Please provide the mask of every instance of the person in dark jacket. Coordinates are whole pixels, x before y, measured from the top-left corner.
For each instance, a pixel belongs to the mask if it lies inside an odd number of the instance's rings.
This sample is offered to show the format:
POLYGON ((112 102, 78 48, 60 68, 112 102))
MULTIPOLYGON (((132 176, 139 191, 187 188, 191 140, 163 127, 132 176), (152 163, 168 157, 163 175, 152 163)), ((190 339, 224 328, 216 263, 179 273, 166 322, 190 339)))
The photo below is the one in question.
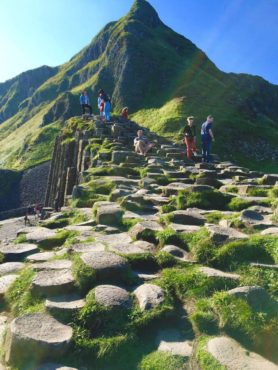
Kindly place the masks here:
POLYGON ((202 150, 202 158, 203 162, 211 163, 211 150, 212 144, 215 140, 214 135, 212 129, 212 125, 214 120, 213 116, 209 115, 206 120, 202 125, 201 130, 202 150))
POLYGON ((195 117, 191 116, 187 118, 187 123, 184 129, 184 143, 186 146, 187 153, 187 157, 190 161, 193 153, 194 157, 197 153, 196 152, 196 128, 194 124, 194 118, 195 117))

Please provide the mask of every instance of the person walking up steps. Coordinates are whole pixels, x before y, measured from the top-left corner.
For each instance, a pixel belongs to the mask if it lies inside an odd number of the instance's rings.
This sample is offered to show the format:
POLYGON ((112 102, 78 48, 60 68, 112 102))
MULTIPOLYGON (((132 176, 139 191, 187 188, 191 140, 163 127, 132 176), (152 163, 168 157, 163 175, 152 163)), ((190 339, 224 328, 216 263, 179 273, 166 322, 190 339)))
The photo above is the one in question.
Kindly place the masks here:
POLYGON ((196 128, 194 124, 194 118, 195 117, 191 116, 187 118, 187 123, 184 129, 184 144, 186 145, 187 155, 188 160, 191 160, 192 154, 192 152, 195 157, 197 155, 196 150, 196 128))
POLYGON ((214 135, 212 129, 212 125, 214 120, 213 116, 209 115, 206 120, 202 125, 201 130, 202 150, 202 161, 207 163, 211 163, 211 150, 212 144, 215 140, 214 135))
POLYGON ((80 96, 80 104, 82 108, 82 114, 85 115, 86 113, 86 108, 90 109, 89 110, 90 115, 92 115, 92 108, 90 104, 88 95, 86 91, 83 91, 80 96))

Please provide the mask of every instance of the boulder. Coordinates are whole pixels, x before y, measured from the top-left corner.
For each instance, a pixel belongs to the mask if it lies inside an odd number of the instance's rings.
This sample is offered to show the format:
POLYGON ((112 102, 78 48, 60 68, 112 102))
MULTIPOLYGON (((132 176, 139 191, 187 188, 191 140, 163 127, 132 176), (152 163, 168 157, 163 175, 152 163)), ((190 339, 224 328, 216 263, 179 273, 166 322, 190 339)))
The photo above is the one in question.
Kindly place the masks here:
POLYGON ((106 235, 99 235, 95 238, 97 242, 105 244, 109 246, 109 247, 115 245, 130 243, 132 242, 132 239, 128 233, 116 233, 118 234, 112 233, 114 234, 106 235))
POLYGON ((170 223, 169 226, 170 228, 179 233, 189 233, 196 232, 200 230, 200 226, 189 225, 185 225, 174 223, 170 223))
POLYGON ((0 276, 16 273, 25 267, 24 263, 18 262, 8 262, 6 263, 0 264, 0 276))
POLYGON ((63 294, 70 292, 74 290, 74 279, 70 270, 68 269, 64 269, 62 270, 44 270, 37 273, 33 279, 32 284, 32 290, 35 295, 42 296, 53 296, 63 294))
POLYGON ((139 303, 139 308, 143 311, 149 310, 159 305, 164 301, 165 297, 163 289, 156 285, 150 284, 144 284, 140 286, 134 291, 134 293, 139 303))
POLYGON ((277 370, 277 365, 273 363, 259 355, 246 349, 233 339, 232 338, 221 336, 223 337, 216 337, 209 340, 206 347, 207 352, 211 355, 223 366, 228 370, 269 370, 277 370))
POLYGON ((97 279, 99 280, 114 279, 119 279, 124 272, 128 270, 128 265, 127 261, 123 258, 113 253, 107 252, 91 252, 81 255, 82 261, 88 266, 95 270, 97 279))
POLYGON ((199 271, 208 277, 217 278, 222 278, 226 279, 239 280, 240 276, 238 274, 223 272, 223 271, 207 267, 201 267, 200 266, 199 271))
POLYGON ((100 285, 96 287, 94 291, 95 295, 95 299, 98 304, 101 305, 108 307, 118 307, 127 308, 131 306, 131 299, 128 292, 126 290, 116 286, 108 285, 100 285))
POLYGON ((251 226, 264 227, 271 226, 272 224, 271 220, 269 215, 264 215, 256 211, 247 209, 248 210, 243 210, 241 213, 240 220, 244 223, 251 226))
POLYGON ((6 353, 6 361, 10 364, 19 368, 23 368, 28 365, 31 367, 45 360, 52 359, 60 359, 67 351, 71 342, 73 331, 71 327, 62 324, 49 315, 41 313, 35 313, 22 316, 13 320, 10 327, 10 331, 8 335, 8 349, 6 353))
POLYGON ((7 262, 21 261, 25 259, 28 255, 32 254, 38 251, 38 247, 33 244, 22 243, 18 244, 12 244, 0 246, 0 251, 4 256, 4 260, 7 262))
POLYGON ((218 226, 216 225, 207 225, 206 227, 209 233, 211 239, 217 244, 221 244, 225 242, 229 242, 231 241, 243 239, 247 239, 248 237, 249 236, 232 228, 218 226))

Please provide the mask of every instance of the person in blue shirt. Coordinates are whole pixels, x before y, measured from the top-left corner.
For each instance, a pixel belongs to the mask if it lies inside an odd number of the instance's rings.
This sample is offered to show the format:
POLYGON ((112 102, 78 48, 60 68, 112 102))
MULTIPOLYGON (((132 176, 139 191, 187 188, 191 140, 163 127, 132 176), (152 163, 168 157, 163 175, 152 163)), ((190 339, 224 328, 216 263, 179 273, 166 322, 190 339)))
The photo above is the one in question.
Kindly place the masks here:
POLYGON ((206 121, 202 124, 201 131, 202 151, 202 158, 203 162, 211 163, 211 152, 212 142, 214 142, 215 141, 214 136, 212 129, 212 125, 214 120, 213 116, 209 115, 206 121))
POLYGON ((84 115, 86 112, 86 108, 90 109, 89 110, 90 115, 92 115, 92 106, 90 104, 89 98, 87 92, 88 91, 83 91, 80 96, 80 104, 82 108, 82 114, 84 115))

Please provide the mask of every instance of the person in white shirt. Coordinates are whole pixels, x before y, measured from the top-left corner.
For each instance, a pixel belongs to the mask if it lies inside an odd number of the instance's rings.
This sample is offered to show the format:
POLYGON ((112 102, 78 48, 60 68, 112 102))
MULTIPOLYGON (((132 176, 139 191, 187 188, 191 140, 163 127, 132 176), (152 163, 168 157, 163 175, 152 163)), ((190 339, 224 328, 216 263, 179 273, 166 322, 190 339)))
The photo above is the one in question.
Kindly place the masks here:
POLYGON ((147 153, 155 144, 149 141, 147 137, 143 135, 143 130, 138 130, 137 135, 137 136, 134 140, 135 152, 141 155, 144 155, 144 157, 147 153))

